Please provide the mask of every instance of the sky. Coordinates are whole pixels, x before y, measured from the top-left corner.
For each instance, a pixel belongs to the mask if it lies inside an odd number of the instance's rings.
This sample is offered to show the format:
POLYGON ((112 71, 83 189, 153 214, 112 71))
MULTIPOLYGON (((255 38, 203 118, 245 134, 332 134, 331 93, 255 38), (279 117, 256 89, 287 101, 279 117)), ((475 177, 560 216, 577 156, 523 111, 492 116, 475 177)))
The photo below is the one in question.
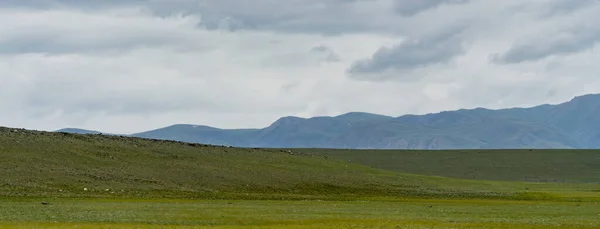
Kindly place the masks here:
POLYGON ((355 111, 397 116, 482 107, 493 109, 565 102, 578 95, 600 92, 600 52, 597 45, 600 41, 600 1, 593 0, 226 0, 1 0, 0 8, 0 126, 45 130, 75 127, 114 133, 133 133, 181 123, 207 125, 222 128, 262 128, 284 116, 332 116, 355 111))

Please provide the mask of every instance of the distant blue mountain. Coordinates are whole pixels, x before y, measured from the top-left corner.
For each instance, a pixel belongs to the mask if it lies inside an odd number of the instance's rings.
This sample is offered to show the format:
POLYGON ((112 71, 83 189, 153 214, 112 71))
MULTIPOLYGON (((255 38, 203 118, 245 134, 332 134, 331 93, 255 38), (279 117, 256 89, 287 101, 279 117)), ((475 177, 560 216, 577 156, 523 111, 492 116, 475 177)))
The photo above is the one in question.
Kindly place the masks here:
POLYGON ((82 129, 76 128, 63 128, 65 129, 60 129, 53 132, 57 132, 69 133, 78 134, 100 134, 107 135, 124 136, 130 136, 128 135, 122 134, 104 133, 99 131, 82 129))
POLYGON ((102 134, 102 132, 91 130, 82 129, 74 128, 63 128, 65 129, 56 130, 55 132, 73 133, 76 134, 102 134))
POLYGON ((567 102, 555 105, 542 105, 529 108, 514 108, 494 110, 482 108, 447 111, 423 115, 408 115, 394 117, 365 113, 354 112, 332 117, 315 117, 311 118, 287 117, 281 118, 269 126, 261 129, 220 129, 206 126, 181 124, 131 135, 137 137, 172 140, 199 143, 246 147, 307 148, 395 149, 494 149, 517 148, 600 148, 600 94, 591 94, 577 97, 567 102))
POLYGON ((175 125, 159 129, 132 135, 138 137, 182 141, 189 142, 246 147, 283 147, 288 148, 311 147, 329 147, 333 139, 342 134, 352 129, 362 125, 369 125, 386 121, 394 118, 386 116, 364 113, 353 112, 334 117, 315 117, 307 119, 296 117, 284 117, 279 119, 268 127, 261 129, 220 129, 206 126, 192 125, 175 125))

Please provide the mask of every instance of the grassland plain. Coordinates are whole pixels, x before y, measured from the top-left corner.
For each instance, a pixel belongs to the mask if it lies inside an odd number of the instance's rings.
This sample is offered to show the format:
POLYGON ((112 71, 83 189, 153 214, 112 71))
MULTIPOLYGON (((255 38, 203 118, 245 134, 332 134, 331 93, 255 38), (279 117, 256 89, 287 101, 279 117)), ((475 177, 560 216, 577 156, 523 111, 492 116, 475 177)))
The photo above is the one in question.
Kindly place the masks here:
POLYGON ((185 228, 597 228, 600 224, 600 205, 596 203, 545 202, 494 200, 436 200, 408 199, 402 200, 338 201, 225 200, 175 200, 87 199, 58 199, 45 206, 39 204, 40 199, 14 199, 0 201, 0 228, 185 228))
POLYGON ((558 149, 546 150, 535 149, 501 150, 354 150, 332 149, 295 149, 299 152, 310 153, 331 158, 365 165, 370 167, 403 173, 409 173, 465 179, 540 182, 594 183, 600 183, 600 150, 562 150, 558 149))
MULTIPOLYGON (((592 182, 548 182, 542 183, 472 180, 402 173, 349 162, 312 151, 300 152, 276 149, 246 149, 100 135, 81 135, 0 128, 0 228, 596 228, 600 227, 600 184, 592 182)), ((571 172, 569 179, 576 181, 577 172, 571 172)), ((571 168, 580 168, 580 164, 571 164, 571 168)))

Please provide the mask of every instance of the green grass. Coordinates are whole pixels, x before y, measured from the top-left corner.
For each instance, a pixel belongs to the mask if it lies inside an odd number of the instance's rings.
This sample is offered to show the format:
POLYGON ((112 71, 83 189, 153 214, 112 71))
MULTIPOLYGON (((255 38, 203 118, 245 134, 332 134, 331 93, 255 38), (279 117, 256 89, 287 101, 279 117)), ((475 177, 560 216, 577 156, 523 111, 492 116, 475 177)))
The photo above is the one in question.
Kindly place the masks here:
MULTIPOLYGON (((111 136, 66 134, 18 130, 3 128, 0 132, 0 195, 11 196, 116 197, 221 198, 248 199, 312 199, 316 198, 339 199, 348 199, 371 196, 469 198, 523 198, 522 192, 564 192, 600 190, 600 185, 570 184, 535 184, 474 181, 398 173, 322 157, 291 154, 284 150, 245 149, 111 136)), ((525 196, 544 196, 529 194, 525 196)))
POLYGON ((397 175, 389 172, 381 171, 358 165, 312 157, 299 156, 275 150, 243 149, 140 139, 108 136, 66 134, 4 129, 0 131, 0 173, 0 194, 12 196, 58 195, 71 196, 75 195, 90 196, 156 196, 187 197, 233 195, 252 193, 318 194, 323 193, 387 192, 396 183, 397 175), (363 188, 369 185, 373 188, 363 188))
POLYGON ((468 150, 362 150, 306 149, 298 149, 297 151, 314 154, 344 161, 361 164, 375 168, 404 173, 409 173, 447 177, 464 179, 539 182, 599 183, 600 183, 600 150, 468 150))
POLYGON ((0 228, 34 228, 38 227, 57 228, 123 228, 368 228, 597 228, 600 223, 600 205, 596 203, 574 203, 552 202, 474 200, 469 201, 443 200, 421 200, 417 199, 393 201, 308 201, 194 200, 121 200, 117 201, 109 199, 58 199, 45 206, 40 204, 41 199, 15 199, 0 201, 0 228))
MULTIPOLYGON (((9 196, 115 197, 262 199, 349 199, 378 196, 433 198, 504 198, 515 199, 582 198, 582 192, 586 198, 597 197, 600 184, 526 183, 491 181, 477 181, 401 173, 320 156, 278 150, 236 148, 100 135, 84 135, 31 131, 0 128, 0 179, 0 195, 9 196)), ((355 151, 338 151, 358 156, 355 151)), ((360 163, 368 164, 366 159, 360 163)))
POLYGON ((600 168, 594 167, 596 151, 434 151, 374 151, 310 150, 246 149, 112 136, 65 134, 0 128, 0 228, 597 228, 600 223, 600 185, 594 176, 600 168), (518 171, 561 178, 562 182, 524 182, 518 171), (481 166, 476 181, 457 175, 478 162, 492 167, 481 166), (539 160, 544 156, 563 172, 548 175, 539 160), (50 205, 42 205, 41 201, 49 201, 50 205))

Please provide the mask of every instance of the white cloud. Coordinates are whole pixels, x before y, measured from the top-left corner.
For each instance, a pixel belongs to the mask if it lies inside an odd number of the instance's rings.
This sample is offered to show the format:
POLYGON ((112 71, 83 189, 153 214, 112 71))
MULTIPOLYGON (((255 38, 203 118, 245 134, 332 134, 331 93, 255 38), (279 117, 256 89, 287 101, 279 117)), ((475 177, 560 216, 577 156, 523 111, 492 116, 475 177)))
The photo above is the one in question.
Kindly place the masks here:
POLYGON ((596 76, 600 54, 593 48, 597 41, 596 16, 600 10, 598 3, 585 0, 568 3, 563 0, 515 1, 476 1, 436 1, 411 13, 399 13, 396 7, 404 1, 392 0, 336 0, 282 1, 184 0, 165 5, 165 1, 93 1, 85 2, 54 0, 47 1, 8 1, 0 4, 0 104, 0 125, 52 130, 64 127, 78 127, 110 132, 129 133, 179 123, 203 124, 226 128, 266 126, 279 117, 290 115, 308 116, 335 115, 351 111, 363 111, 397 116, 408 113, 423 113, 451 109, 479 107, 498 108, 560 102, 579 94, 600 92, 600 81, 596 76), (346 74, 356 63, 370 63, 358 75, 346 74))

